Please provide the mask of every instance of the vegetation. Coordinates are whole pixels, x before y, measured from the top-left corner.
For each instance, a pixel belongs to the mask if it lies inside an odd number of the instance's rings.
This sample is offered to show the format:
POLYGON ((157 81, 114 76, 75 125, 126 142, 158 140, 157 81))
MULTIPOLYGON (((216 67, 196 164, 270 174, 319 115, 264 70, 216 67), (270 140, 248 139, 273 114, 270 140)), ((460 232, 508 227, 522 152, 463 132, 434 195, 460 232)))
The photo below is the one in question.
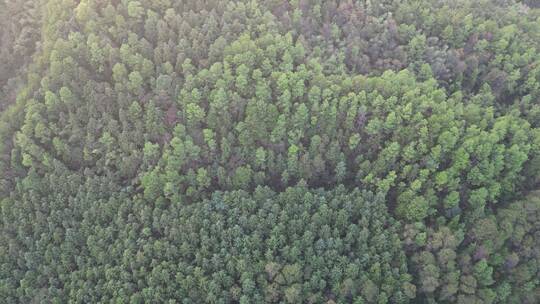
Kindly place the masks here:
POLYGON ((540 301, 540 196, 538 188, 540 166, 540 10, 534 1, 396 1, 251 0, 247 1, 19 0, 0 3, 0 245, 0 298, 7 303, 413 303, 536 303, 540 301))

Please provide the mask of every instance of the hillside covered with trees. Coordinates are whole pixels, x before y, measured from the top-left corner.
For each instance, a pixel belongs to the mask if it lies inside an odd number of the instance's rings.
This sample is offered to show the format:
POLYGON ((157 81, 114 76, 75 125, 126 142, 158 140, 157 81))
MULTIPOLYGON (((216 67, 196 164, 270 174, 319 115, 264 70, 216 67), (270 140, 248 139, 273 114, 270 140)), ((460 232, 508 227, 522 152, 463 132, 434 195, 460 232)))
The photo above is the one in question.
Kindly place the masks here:
POLYGON ((0 303, 378 303, 458 303, 463 304, 540 303, 540 3, 532 0, 327 0, 13 0, 0 3, 0 303))

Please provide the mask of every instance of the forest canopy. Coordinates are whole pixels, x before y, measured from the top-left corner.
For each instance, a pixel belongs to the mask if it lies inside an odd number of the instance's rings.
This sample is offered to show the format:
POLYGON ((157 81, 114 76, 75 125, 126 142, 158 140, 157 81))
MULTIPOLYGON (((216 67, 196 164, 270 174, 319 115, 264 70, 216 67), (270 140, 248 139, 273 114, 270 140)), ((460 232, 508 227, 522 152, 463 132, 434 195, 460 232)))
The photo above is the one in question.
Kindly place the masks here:
POLYGON ((540 303, 540 6, 537 1, 341 0, 182 0, 17 0, 0 2, 0 298, 2 303, 440 303, 540 303))

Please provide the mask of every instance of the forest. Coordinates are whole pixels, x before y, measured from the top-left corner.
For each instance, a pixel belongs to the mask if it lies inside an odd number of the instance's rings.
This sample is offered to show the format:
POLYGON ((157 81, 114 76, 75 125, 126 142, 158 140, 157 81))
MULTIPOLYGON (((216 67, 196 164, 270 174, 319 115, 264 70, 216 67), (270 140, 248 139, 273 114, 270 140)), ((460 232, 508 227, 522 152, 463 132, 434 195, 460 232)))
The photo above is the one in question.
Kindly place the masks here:
POLYGON ((0 2, 0 303, 197 303, 234 304, 269 303, 384 304, 389 303, 540 304, 540 1, 530 0, 13 0, 0 2))

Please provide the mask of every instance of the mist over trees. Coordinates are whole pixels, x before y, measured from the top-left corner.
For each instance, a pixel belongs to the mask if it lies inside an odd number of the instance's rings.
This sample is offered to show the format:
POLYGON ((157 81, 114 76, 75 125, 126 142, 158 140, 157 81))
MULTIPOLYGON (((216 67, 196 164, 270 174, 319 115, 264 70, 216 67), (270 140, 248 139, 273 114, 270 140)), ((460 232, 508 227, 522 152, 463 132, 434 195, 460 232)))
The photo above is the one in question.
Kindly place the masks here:
POLYGON ((206 0, 110 0, 18 0, 0 2, 0 303, 453 303, 536 303, 540 302, 540 11, 536 1, 339 0, 206 0))

